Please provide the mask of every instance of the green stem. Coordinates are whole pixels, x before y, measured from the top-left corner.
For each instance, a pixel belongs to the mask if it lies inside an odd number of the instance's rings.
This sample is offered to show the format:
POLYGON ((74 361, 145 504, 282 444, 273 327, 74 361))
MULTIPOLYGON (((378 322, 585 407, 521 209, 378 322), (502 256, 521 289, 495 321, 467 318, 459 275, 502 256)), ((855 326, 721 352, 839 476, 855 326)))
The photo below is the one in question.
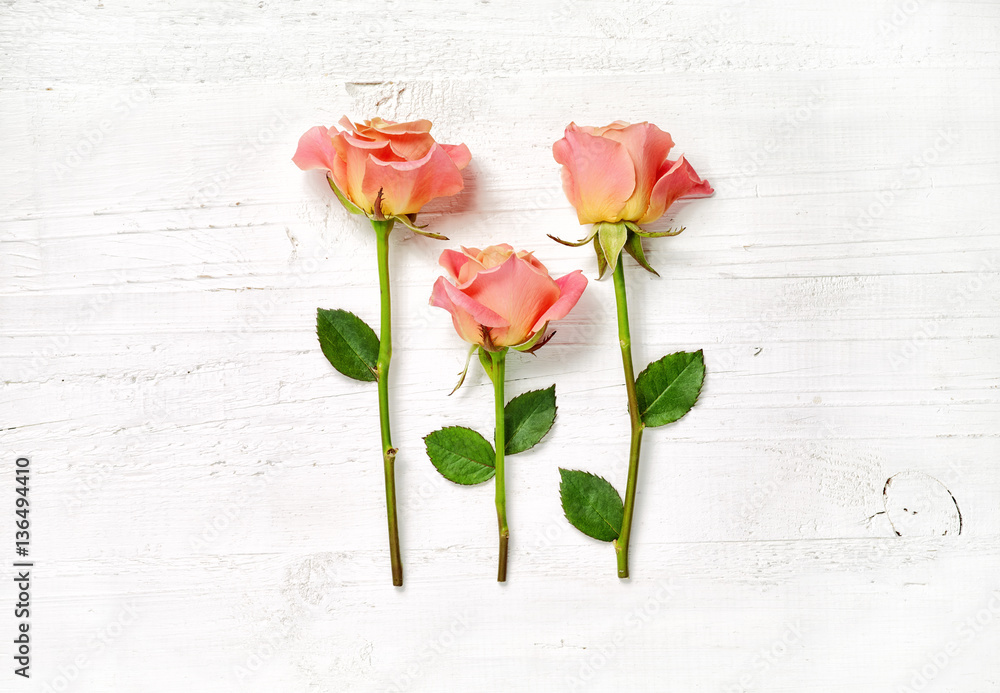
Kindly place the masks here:
POLYGON ((498 520, 499 538, 499 545, 498 582, 506 582, 509 531, 506 514, 504 462, 505 440, 504 415, 504 389, 506 348, 499 351, 490 353, 492 364, 492 378, 494 385, 495 411, 496 424, 495 433, 495 502, 498 520))
POLYGON ((631 351, 631 342, 623 264, 623 258, 619 257, 613 275, 615 289, 619 336, 628 402, 631 431, 628 474, 622 527, 619 538, 615 542, 618 578, 629 578, 628 559, 629 541, 634 510, 641 442, 644 425, 639 415, 634 370, 631 351))
POLYGON ((401 586, 403 582, 403 573, 399 542, 395 489, 394 467, 397 450, 391 443, 388 390, 388 377, 392 353, 391 334, 391 306, 389 280, 388 241, 393 224, 393 220, 383 221, 371 220, 377 236, 377 252, 381 305, 380 326, 380 341, 377 362, 377 377, 381 439, 382 444, 392 579, 394 586, 401 586))

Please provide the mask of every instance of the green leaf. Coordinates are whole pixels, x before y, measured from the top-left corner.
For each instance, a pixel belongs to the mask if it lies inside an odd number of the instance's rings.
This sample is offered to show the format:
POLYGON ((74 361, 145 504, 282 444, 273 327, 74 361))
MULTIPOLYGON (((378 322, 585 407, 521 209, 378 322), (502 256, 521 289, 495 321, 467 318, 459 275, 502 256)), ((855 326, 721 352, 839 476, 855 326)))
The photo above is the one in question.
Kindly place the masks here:
POLYGON ((643 268, 657 276, 661 276, 651 266, 645 258, 640 238, 636 233, 629 231, 627 240, 624 248, 643 268))
POLYGON ((685 415, 696 403, 704 380, 705 370, 702 350, 695 352, 680 352, 668 355, 652 363, 638 376, 636 383, 639 414, 645 425, 652 427, 661 426, 676 421, 685 415))
POLYGON ((620 534, 624 511, 622 499, 614 487, 604 478, 585 472, 560 468, 560 493, 562 504, 567 520, 584 534, 602 541, 612 541, 617 539, 620 534))
POLYGON ((605 258, 611 270, 614 271, 617 265, 622 249, 626 243, 628 230, 624 223, 620 223, 600 222, 597 236, 605 258))
POLYGON ((444 428, 427 435, 424 439, 428 456, 439 472, 447 479, 457 484, 470 485, 485 482, 495 475, 495 454, 492 445, 479 433, 468 428, 455 426, 444 428))
POLYGON ((507 455, 513 455, 528 450, 539 442, 552 427, 556 414, 555 384, 546 389, 527 392, 514 398, 505 405, 504 412, 505 450, 507 455))
POLYGON ((379 348, 379 340, 372 328, 354 314, 344 310, 317 309, 317 332, 322 350, 324 354, 336 370, 349 377, 363 381, 377 381, 376 367, 379 348))

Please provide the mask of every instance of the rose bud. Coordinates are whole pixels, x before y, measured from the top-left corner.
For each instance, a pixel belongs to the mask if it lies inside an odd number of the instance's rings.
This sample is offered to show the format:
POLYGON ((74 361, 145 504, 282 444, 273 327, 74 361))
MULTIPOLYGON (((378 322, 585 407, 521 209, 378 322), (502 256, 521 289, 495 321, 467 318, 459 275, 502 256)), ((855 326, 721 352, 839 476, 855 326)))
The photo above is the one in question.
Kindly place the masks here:
POLYGON ((553 145, 553 156, 562 167, 562 178, 565 194, 575 208, 580 224, 594 224, 593 232, 576 244, 554 239, 567 245, 582 245, 594 239, 602 276, 607 265, 614 269, 623 248, 647 269, 655 273, 645 260, 638 236, 649 237, 675 235, 684 230, 649 233, 638 226, 658 220, 676 200, 685 197, 706 197, 714 192, 709 183, 701 179, 683 155, 674 161, 667 157, 674 144, 669 134, 646 122, 634 124, 617 121, 605 127, 582 127, 572 123, 566 128, 564 136, 553 145))
POLYGON ((533 350, 540 346, 548 323, 565 317, 578 301, 588 282, 579 269, 558 279, 553 279, 544 265, 528 251, 515 252, 510 245, 502 244, 482 249, 463 247, 461 252, 445 249, 440 258, 440 263, 454 279, 454 284, 443 277, 437 278, 430 301, 431 305, 449 310, 456 330, 466 342, 494 351, 510 347, 523 351, 533 350))

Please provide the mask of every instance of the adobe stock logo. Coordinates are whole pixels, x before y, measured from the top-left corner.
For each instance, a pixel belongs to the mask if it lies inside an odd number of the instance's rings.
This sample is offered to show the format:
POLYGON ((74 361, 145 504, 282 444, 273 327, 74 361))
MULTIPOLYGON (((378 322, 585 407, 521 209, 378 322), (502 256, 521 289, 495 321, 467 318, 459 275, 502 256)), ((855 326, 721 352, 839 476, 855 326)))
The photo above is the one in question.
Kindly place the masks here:
POLYGON ((1000 615, 1000 590, 995 590, 991 593, 988 602, 974 614, 966 618, 957 628, 957 637, 947 641, 928 657, 924 663, 910 672, 910 677, 907 684, 896 687, 896 693, 920 693, 963 652, 963 650, 980 636, 986 628, 992 625, 1000 615))
POLYGON ((758 676, 766 673, 788 654, 792 646, 801 643, 802 635, 799 622, 788 624, 783 633, 766 647, 760 649, 750 664, 750 670, 741 675, 738 681, 726 689, 726 693, 745 693, 750 690, 757 690, 755 682, 758 676))
POLYGON ((958 133, 951 129, 939 129, 933 143, 914 156, 888 184, 874 194, 874 200, 860 211, 856 220, 851 227, 858 237, 865 235, 886 213, 896 202, 898 193, 908 187, 914 187, 921 181, 931 167, 938 162, 942 155, 954 146, 960 139, 958 133))

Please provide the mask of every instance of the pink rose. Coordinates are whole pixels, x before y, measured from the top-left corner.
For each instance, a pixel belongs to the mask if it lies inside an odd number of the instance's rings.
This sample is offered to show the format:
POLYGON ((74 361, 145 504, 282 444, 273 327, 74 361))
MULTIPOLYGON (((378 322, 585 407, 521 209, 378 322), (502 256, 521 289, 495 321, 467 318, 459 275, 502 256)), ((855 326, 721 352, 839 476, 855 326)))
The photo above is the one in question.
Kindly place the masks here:
POLYGON ((430 134, 431 122, 427 120, 398 123, 377 118, 354 124, 346 116, 339 121, 344 130, 319 126, 311 128, 300 139, 293 161, 303 170, 325 169, 336 187, 335 192, 366 215, 376 219, 415 214, 433 198, 454 195, 463 189, 464 182, 460 171, 468 165, 472 156, 465 145, 448 145, 437 143, 430 134), (375 202, 381 190, 382 196, 381 209, 375 211, 375 202))
POLYGON ((587 284, 587 279, 577 270, 557 280, 553 279, 543 264, 527 251, 515 252, 510 245, 502 244, 482 249, 462 247, 462 252, 445 250, 438 261, 455 280, 454 284, 440 276, 435 283, 430 303, 451 313, 455 329, 463 339, 473 344, 495 348, 532 346, 542 334, 547 323, 565 317, 578 301, 587 284))
POLYGON ((674 201, 682 197, 710 196, 714 191, 706 180, 702 180, 683 156, 674 161, 666 158, 674 144, 669 134, 646 122, 634 124, 616 121, 605 127, 580 127, 573 123, 566 128, 564 137, 553 145, 554 160, 563 165, 562 176, 565 193, 576 209, 580 224, 604 222, 632 222, 643 224, 659 219, 674 201))

